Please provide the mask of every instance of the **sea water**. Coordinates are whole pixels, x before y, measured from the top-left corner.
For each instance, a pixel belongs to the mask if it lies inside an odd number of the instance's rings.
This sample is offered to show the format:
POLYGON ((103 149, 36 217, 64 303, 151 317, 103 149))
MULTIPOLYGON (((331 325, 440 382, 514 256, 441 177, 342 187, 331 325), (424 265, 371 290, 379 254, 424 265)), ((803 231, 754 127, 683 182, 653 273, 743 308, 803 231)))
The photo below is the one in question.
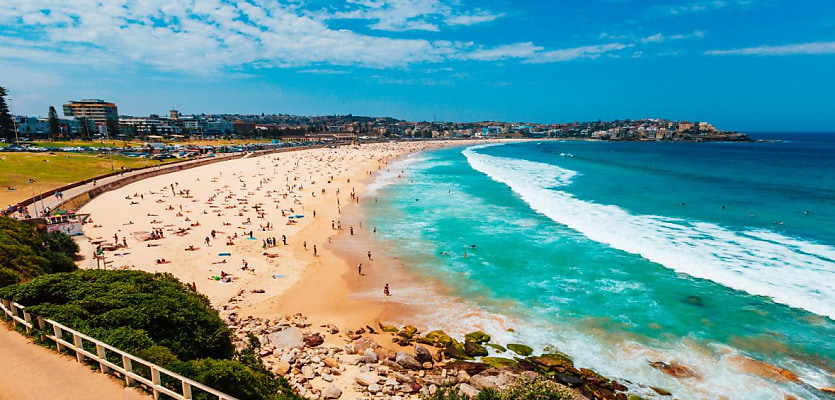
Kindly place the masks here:
POLYGON ((473 310, 452 310, 439 303, 430 323, 451 329, 457 324, 485 328, 501 342, 523 342, 541 348, 549 344, 573 356, 577 365, 592 368, 608 376, 630 380, 632 390, 650 396, 649 386, 663 387, 681 398, 782 398, 785 392, 807 398, 828 398, 816 388, 835 385, 835 157, 835 136, 786 134, 758 143, 656 143, 548 141, 476 146, 424 153, 390 166, 369 189, 380 201, 363 205, 369 224, 377 227, 380 245, 398 256, 412 273, 440 282, 473 310), (786 368, 799 375, 803 383, 778 382, 746 373, 733 360, 740 355, 786 368), (652 361, 678 362, 694 369, 699 378, 675 379, 649 366, 652 361))

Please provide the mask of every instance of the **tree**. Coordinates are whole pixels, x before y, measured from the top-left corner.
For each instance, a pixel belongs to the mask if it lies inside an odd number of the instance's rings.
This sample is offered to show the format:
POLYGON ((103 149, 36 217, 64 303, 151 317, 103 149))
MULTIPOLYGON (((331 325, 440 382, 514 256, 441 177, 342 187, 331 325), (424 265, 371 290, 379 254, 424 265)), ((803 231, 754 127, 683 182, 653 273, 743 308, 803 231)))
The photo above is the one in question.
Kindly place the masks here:
POLYGON ((0 137, 8 139, 11 139, 15 138, 15 130, 14 123, 7 104, 5 98, 7 95, 7 88, 0 86, 0 137))
POLYGON ((90 120, 85 117, 81 117, 78 122, 79 122, 79 136, 84 140, 90 139, 92 136, 90 130, 90 120))
POLYGON ((108 138, 113 139, 117 137, 119 133, 119 129, 118 124, 114 118, 108 118, 106 122, 106 126, 107 130, 108 138))
POLYGON ((61 134, 61 128, 60 123, 57 112, 54 106, 50 106, 48 115, 49 133, 49 139, 52 140, 60 136, 61 134))

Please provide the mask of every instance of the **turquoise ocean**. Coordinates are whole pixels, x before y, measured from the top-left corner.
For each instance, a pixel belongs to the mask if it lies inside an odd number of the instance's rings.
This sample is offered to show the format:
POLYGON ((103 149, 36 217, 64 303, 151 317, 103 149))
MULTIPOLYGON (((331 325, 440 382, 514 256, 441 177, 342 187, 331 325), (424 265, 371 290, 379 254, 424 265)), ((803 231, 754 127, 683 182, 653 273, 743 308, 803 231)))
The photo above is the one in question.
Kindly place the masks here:
MULTIPOLYGON (((445 304, 437 304, 429 323, 448 328, 460 324, 486 329, 499 343, 522 342, 541 348, 549 344, 573 356, 577 365, 594 369, 610 377, 628 379, 635 393, 652 394, 649 385, 671 390, 677 398, 782 399, 786 393, 809 399, 830 398, 816 388, 835 386, 835 134, 774 134, 754 136, 771 141, 751 143, 648 143, 569 141, 538 141, 453 148, 417 154, 389 166, 369 187, 369 194, 382 200, 361 205, 369 225, 376 226, 379 245, 399 258, 411 273, 440 284, 468 310, 454 312, 445 304), (738 365, 740 356, 776 365, 796 373, 804 383, 781 382, 747 373, 738 365), (674 379, 649 366, 651 361, 678 362, 695 370, 699 378, 674 379)), ((427 301, 416 288, 411 295, 427 301)))

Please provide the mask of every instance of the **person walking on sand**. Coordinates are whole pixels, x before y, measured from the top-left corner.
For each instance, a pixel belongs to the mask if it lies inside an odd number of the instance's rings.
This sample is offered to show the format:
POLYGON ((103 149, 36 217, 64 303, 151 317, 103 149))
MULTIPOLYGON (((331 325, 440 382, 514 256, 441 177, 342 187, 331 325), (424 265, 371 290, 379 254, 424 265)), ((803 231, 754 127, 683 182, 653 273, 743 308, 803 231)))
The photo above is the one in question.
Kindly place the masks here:
POLYGON ((359 263, 358 268, 357 266, 358 270, 358 275, 362 276, 362 263, 359 263))
POLYGON ((367 253, 368 260, 371 261, 372 259, 372 255, 370 249, 367 253))
POLYGON ((386 296, 390 296, 389 284, 387 283, 386 283, 383 290, 383 294, 386 296))
POLYGON ((316 245, 313 245, 313 251, 314 257, 318 256, 318 250, 316 245))
POLYGON ((283 246, 284 245, 286 246, 287 245, 286 236, 287 235, 282 235, 283 246))
POLYGON ((207 237, 205 237, 205 242, 207 246, 210 244, 210 239, 207 235, 207 237))

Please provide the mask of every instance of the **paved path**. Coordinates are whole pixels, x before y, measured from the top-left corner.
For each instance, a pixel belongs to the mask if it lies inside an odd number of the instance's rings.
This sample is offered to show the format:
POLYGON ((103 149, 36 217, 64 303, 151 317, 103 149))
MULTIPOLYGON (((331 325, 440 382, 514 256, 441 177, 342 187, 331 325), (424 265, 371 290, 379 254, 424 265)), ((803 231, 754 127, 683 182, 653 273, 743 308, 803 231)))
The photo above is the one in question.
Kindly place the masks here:
POLYGON ((8 324, 0 322, 0 399, 9 400, 148 400, 150 396, 134 388, 125 388, 122 382, 116 378, 99 373, 69 357, 32 343, 28 338, 12 330, 8 324))

